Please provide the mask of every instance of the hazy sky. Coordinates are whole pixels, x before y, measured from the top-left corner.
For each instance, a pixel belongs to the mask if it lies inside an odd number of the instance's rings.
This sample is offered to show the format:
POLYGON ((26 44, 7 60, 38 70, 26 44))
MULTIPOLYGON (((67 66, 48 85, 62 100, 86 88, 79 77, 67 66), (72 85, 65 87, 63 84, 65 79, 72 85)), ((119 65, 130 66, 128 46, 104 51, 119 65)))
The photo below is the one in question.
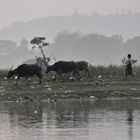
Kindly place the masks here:
POLYGON ((29 20, 33 18, 50 16, 67 15, 73 14, 74 8, 77 8, 78 12, 82 14, 89 14, 96 11, 100 13, 101 14, 110 14, 118 12, 121 12, 124 8, 127 12, 129 8, 130 10, 131 8, 132 12, 140 12, 140 0, 0 0, 0 29, 7 26, 16 21, 25 21, 29 20))

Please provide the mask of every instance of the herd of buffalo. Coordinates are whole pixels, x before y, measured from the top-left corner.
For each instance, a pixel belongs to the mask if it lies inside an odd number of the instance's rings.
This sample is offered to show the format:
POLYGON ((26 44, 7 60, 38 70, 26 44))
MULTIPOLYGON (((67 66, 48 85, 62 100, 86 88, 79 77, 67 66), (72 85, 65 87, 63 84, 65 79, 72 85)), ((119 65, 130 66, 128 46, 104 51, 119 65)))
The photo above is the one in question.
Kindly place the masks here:
MULTIPOLYGON (((52 65, 47 66, 46 71, 46 73, 48 73, 52 71, 55 71, 57 75, 58 73, 60 76, 60 78, 63 73, 68 73, 72 72, 73 73, 73 77, 77 76, 75 75, 80 75, 79 72, 79 71, 83 71, 84 69, 84 72, 88 74, 89 77, 90 75, 89 70, 89 66, 90 66, 88 62, 84 61, 77 61, 79 62, 71 61, 59 61, 57 62, 52 65)), ((18 86, 18 82, 20 78, 21 77, 25 77, 26 81, 28 81, 28 77, 31 77, 35 75, 39 78, 39 84, 41 84, 43 75, 42 74, 42 70, 41 66, 40 66, 36 64, 22 64, 17 67, 17 68, 12 70, 12 67, 8 73, 7 78, 9 78, 13 76, 13 75, 17 76, 16 86, 17 84, 18 86)))

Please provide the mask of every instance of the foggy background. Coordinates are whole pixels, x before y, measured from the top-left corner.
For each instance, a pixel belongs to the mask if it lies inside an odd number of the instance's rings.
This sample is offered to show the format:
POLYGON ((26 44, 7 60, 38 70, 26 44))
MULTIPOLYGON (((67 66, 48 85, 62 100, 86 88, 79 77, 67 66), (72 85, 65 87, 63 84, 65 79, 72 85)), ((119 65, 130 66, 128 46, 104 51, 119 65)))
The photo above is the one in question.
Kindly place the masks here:
POLYGON ((44 48, 45 53, 47 57, 52 56, 57 60, 52 59, 52 63, 59 60, 85 60, 94 65, 105 65, 114 64, 121 65, 121 59, 129 53, 131 53, 134 59, 138 59, 139 64, 140 56, 139 54, 140 50, 140 27, 139 29, 140 21, 140 2, 137 0, 124 0, 120 1, 112 0, 106 0, 106 2, 93 0, 75 0, 68 1, 64 0, 51 0, 53 1, 45 0, 35 1, 31 0, 27 1, 17 0, 10 1, 6 0, 0 0, 0 16, 1 20, 0 25, 0 68, 8 68, 12 65, 16 66, 24 62, 29 59, 34 59, 35 57, 40 55, 39 51, 30 49, 32 46, 29 41, 35 37, 44 36, 50 44, 46 49, 44 48))

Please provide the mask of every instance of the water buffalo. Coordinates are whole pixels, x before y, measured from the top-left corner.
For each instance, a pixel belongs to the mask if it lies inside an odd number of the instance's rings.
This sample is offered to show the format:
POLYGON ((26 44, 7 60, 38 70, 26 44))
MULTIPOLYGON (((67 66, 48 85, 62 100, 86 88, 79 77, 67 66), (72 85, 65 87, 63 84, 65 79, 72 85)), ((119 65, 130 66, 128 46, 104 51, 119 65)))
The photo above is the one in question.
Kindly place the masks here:
POLYGON ((75 62, 77 66, 78 71, 84 71, 84 77, 86 73, 87 75, 88 73, 89 78, 90 76, 89 67, 90 67, 89 63, 85 61, 78 61, 76 62, 75 62))
POLYGON ((79 74, 78 70, 77 65, 74 61, 59 61, 53 64, 54 65, 49 65, 47 68, 46 73, 49 73, 50 71, 54 71, 58 74, 60 75, 61 78, 62 73, 68 73, 73 72, 73 76, 75 77, 77 73, 77 76, 79 74))
POLYGON ((13 76, 14 75, 18 76, 17 77, 17 80, 16 85, 18 85, 18 81, 20 78, 21 77, 25 77, 25 78, 28 83, 28 77, 30 77, 36 75, 39 79, 39 84, 41 84, 42 77, 41 70, 42 70, 41 67, 37 66, 39 65, 33 64, 23 64, 19 65, 16 69, 12 70, 12 67, 8 73, 7 78, 9 78, 13 76))

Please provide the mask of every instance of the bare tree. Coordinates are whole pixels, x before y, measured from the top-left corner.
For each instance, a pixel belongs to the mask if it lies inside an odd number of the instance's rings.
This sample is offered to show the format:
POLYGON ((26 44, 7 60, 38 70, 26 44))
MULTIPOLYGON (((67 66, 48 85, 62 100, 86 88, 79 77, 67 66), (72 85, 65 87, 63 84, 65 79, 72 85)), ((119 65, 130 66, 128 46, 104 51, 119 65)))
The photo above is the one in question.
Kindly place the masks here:
POLYGON ((32 49, 37 48, 39 48, 43 57, 44 61, 45 59, 46 67, 48 66, 48 62, 50 61, 50 58, 45 56, 43 49, 43 47, 47 47, 49 45, 48 41, 47 43, 45 37, 35 37, 29 42, 33 45, 32 49))

